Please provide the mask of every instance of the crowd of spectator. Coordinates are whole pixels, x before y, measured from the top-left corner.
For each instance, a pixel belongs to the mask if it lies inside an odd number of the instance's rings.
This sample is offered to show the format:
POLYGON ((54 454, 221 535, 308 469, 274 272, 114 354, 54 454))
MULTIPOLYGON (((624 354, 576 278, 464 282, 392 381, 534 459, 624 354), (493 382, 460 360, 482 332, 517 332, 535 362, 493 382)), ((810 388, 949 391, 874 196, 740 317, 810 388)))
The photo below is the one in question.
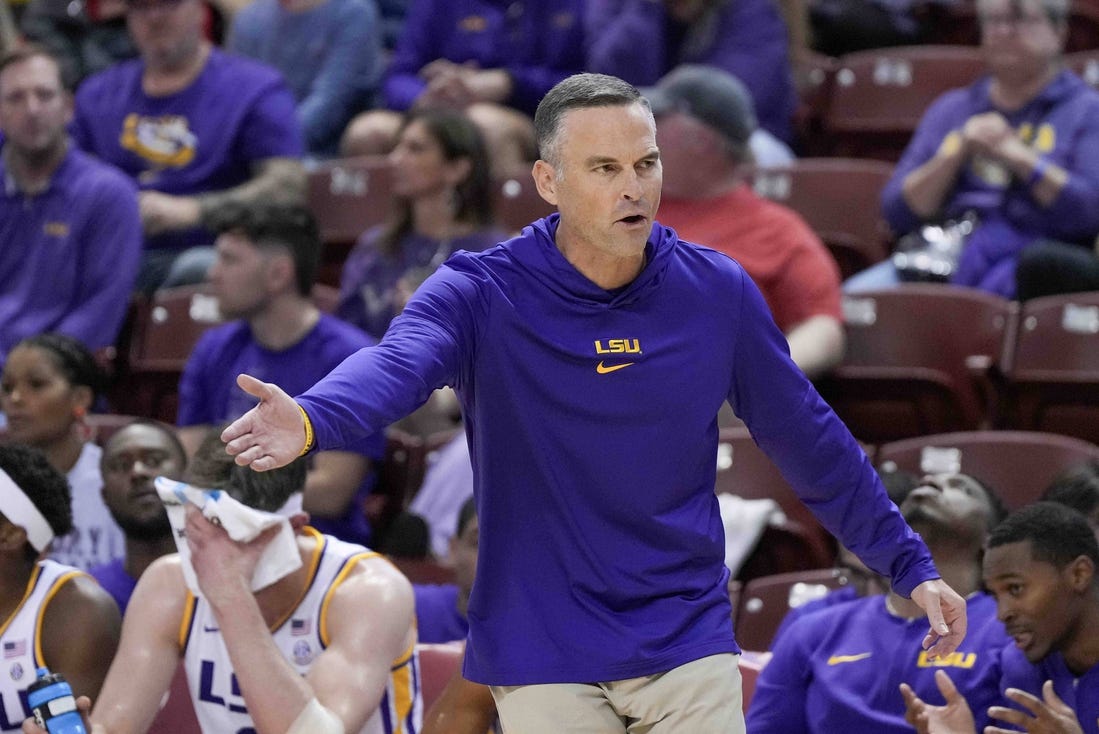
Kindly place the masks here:
MULTIPOLYGON (((485 251, 512 235, 498 221, 493 186, 502 179, 526 175, 537 158, 533 112, 548 89, 584 70, 615 75, 642 89, 654 113, 664 178, 658 219, 686 238, 738 260, 759 287, 797 365, 812 379, 823 378, 845 355, 841 294, 898 285, 910 276, 888 259, 845 281, 822 240, 796 212, 753 191, 749 171, 797 163, 795 60, 811 49, 831 55, 926 40, 932 5, 899 0, 815 0, 807 4, 752 0, 99 0, 0 2, 0 403, 4 441, 32 447, 68 483, 71 520, 54 520, 50 561, 29 565, 7 546, 5 592, 21 594, 38 575, 62 588, 66 566, 91 573, 124 612, 144 571, 177 546, 152 481, 157 475, 178 479, 213 430, 256 404, 234 381, 243 372, 300 394, 356 350, 380 341, 417 286, 456 251, 485 251), (109 405, 105 361, 124 340, 126 311, 142 293, 207 282, 224 320, 197 341, 180 381, 176 430, 147 418, 97 442, 87 416, 109 405), (329 158, 383 156, 392 170, 392 209, 385 223, 362 232, 341 266, 338 299, 326 309, 314 297, 323 240, 307 201, 307 172, 329 158)), ((1099 288, 1099 92, 1064 65, 1070 0, 976 0, 987 75, 938 99, 927 110, 881 194, 881 212, 894 240, 964 218, 973 224, 945 281, 1017 299, 1099 288)), ((901 730, 967 732, 1000 719, 1004 680, 1040 698, 1046 676, 1067 701, 1070 677, 1093 679, 1099 657, 1062 639, 1035 653, 1025 648, 1045 633, 1005 612, 1007 566, 1077 574, 1065 626, 1097 632, 1096 552, 1085 542, 1048 550, 1032 528, 1077 530, 1074 518, 1043 505, 995 536, 1003 550, 982 571, 994 594, 983 595, 981 548, 1003 514, 993 490, 970 478, 936 479, 900 507, 970 604, 972 663, 953 665, 951 682, 914 660, 841 679, 823 650, 888 655, 871 631, 889 623, 916 629, 903 599, 894 594, 835 600, 785 627, 747 720, 758 731, 901 730), (1023 652, 999 661, 1013 635, 1023 652)), ((457 584, 413 590, 421 642, 463 638, 478 545, 468 444, 461 430, 443 448, 411 510, 427 519, 422 551, 457 570, 457 584)), ((385 436, 377 432, 350 450, 317 452, 303 463, 302 505, 319 531, 355 545, 381 542, 365 511, 385 457, 385 436)), ((95 623, 106 631, 89 656, 118 645, 118 618, 83 575, 60 597, 52 627, 95 623)), ((1093 464, 1062 477, 1045 498, 1073 507, 1094 521, 1099 509, 1093 464)), ((81 694, 98 695, 108 669, 47 650, 81 694)), ((0 446, 0 465, 38 503, 24 465, 38 460, 0 446)), ((1086 734, 1095 732, 1097 701, 1083 696, 1071 703, 1086 734)), ((151 717, 149 703, 127 699, 116 680, 107 695, 151 717)), ((0 732, 19 718, 4 698, 0 732)), ((394 650, 410 638, 395 627, 387 639, 394 650)), ((477 689, 485 716, 491 721, 491 699, 477 689)), ((172 571, 168 585, 184 598, 172 571)))

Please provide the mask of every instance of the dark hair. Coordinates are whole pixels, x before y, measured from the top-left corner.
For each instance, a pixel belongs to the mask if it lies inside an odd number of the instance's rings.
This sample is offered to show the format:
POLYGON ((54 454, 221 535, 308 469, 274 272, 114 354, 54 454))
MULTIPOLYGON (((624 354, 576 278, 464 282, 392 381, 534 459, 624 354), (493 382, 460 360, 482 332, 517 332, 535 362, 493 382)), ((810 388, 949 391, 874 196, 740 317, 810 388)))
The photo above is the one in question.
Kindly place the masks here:
POLYGON ((234 458, 228 454, 220 437, 223 426, 209 430, 193 456, 184 476, 186 482, 197 487, 222 490, 246 506, 256 509, 273 512, 282 507, 293 494, 303 490, 306 478, 306 461, 301 457, 282 467, 268 471, 260 472, 236 464, 234 458))
POLYGON ((170 449, 181 468, 187 467, 187 454, 174 428, 169 425, 156 420, 145 418, 138 418, 116 430, 106 442, 103 447, 104 457, 106 457, 108 451, 119 439, 123 432, 132 427, 139 426, 146 426, 159 432, 167 439, 170 449))
POLYGON ((1059 474, 1045 491, 1041 499, 1046 501, 1057 502, 1072 508, 1087 516, 1093 513, 1099 505, 1099 461, 1091 460, 1068 468, 1059 474))
MULTIPOLYGON (((414 122, 420 122, 442 150, 444 158, 451 162, 467 158, 470 164, 469 175, 455 186, 456 205, 454 217, 456 221, 470 223, 483 228, 491 224, 494 218, 492 192, 491 166, 485 140, 478 126, 462 112, 444 110, 427 110, 408 113, 404 119, 401 128, 401 134, 414 122)), ((395 256, 399 250, 400 242, 412 229, 412 203, 403 199, 398 201, 392 222, 388 225, 379 242, 380 249, 387 256, 395 256)))
MULTIPOLYGON (((18 444, 0 445, 0 467, 22 490, 46 520, 56 537, 68 534, 72 529, 71 490, 65 475, 51 465, 43 453, 36 449, 18 444)), ((40 554, 28 544, 28 559, 32 561, 40 554)))
POLYGON ((982 488, 988 498, 991 512, 990 522, 988 528, 989 531, 999 526, 1009 515, 1009 511, 1000 494, 990 485, 972 474, 966 473, 969 478, 982 488))
POLYGON ((616 77, 602 74, 583 73, 568 77, 553 87, 540 102, 535 113, 534 122, 539 157, 553 165, 559 164, 558 141, 562 119, 567 111, 574 109, 629 105, 633 103, 641 103, 648 109, 649 103, 636 87, 616 77))
POLYGON ((321 256, 322 244, 317 223, 312 213, 306 207, 294 205, 281 205, 268 202, 248 204, 228 204, 212 214, 208 223, 209 229, 218 234, 230 232, 241 234, 251 240, 257 248, 279 248, 288 252, 294 263, 298 290, 301 295, 307 297, 311 294, 321 256))
POLYGON ((79 340, 64 334, 49 332, 23 339, 15 346, 41 349, 49 354, 54 363, 70 384, 74 386, 90 388, 93 404, 105 388, 106 378, 95 357, 79 340))
POLYGON ((0 74, 10 66, 28 61, 34 58, 43 58, 52 63, 56 70, 58 83, 61 88, 67 93, 71 91, 63 73, 61 63, 57 57, 47 49, 35 44, 23 44, 12 49, 0 56, 0 74))
POLYGON ((878 475, 891 501, 899 507, 903 502, 909 493, 919 485, 919 479, 914 473, 898 468, 892 461, 876 469, 878 475))
POLYGON ((456 536, 460 536, 464 531, 470 521, 476 517, 476 506, 474 498, 470 496, 461 506, 458 515, 456 530, 456 536))
POLYGON ((1013 513, 993 529, 986 546, 990 549, 1007 544, 1030 541, 1032 550, 1032 556, 1035 560, 1051 564, 1058 568, 1062 568, 1080 556, 1087 556, 1099 567, 1099 545, 1094 532, 1083 515, 1075 510, 1054 502, 1043 501, 1028 505, 1013 513))

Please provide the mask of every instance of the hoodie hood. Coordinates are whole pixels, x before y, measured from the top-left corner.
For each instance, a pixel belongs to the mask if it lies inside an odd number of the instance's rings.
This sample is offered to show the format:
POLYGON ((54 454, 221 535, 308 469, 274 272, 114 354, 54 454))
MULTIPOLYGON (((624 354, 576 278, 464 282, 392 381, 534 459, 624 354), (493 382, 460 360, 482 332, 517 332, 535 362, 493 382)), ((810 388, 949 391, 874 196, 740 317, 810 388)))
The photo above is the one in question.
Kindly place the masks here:
POLYGON ((519 236, 503 244, 503 248, 512 258, 516 266, 534 275, 537 281, 562 299, 570 302, 599 307, 612 308, 630 304, 644 298, 661 284, 678 243, 678 237, 674 230, 655 222, 645 247, 646 263, 636 278, 624 287, 613 290, 606 290, 591 281, 568 262, 555 243, 555 234, 561 217, 557 212, 525 227, 519 236))

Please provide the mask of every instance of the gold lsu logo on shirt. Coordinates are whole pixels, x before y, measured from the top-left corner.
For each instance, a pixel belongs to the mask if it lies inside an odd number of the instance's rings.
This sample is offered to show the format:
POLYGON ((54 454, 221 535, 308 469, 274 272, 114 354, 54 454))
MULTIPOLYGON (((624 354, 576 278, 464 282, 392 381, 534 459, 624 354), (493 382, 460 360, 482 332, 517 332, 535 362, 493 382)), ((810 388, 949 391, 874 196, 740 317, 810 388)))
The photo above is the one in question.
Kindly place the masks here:
POLYGON ((182 116, 145 117, 132 112, 125 118, 120 138, 122 148, 130 151, 158 167, 182 168, 187 165, 194 159, 197 148, 197 136, 190 130, 187 118, 182 116))
POLYGON ((639 339, 608 339, 604 346, 604 340, 594 340, 596 354, 640 354, 642 351, 640 345, 639 339))
MULTIPOLYGON (((606 339, 604 345, 604 340, 594 340, 596 354, 601 355, 629 355, 642 353, 639 339, 606 339)), ((612 373, 635 364, 633 361, 629 362, 607 365, 601 359, 596 368, 597 373, 601 375, 612 373)))
POLYGON ((940 658, 931 658, 926 651, 921 651, 918 656, 917 663, 917 667, 922 668, 952 668, 969 669, 973 668, 977 660, 977 653, 969 653, 955 652, 940 658))

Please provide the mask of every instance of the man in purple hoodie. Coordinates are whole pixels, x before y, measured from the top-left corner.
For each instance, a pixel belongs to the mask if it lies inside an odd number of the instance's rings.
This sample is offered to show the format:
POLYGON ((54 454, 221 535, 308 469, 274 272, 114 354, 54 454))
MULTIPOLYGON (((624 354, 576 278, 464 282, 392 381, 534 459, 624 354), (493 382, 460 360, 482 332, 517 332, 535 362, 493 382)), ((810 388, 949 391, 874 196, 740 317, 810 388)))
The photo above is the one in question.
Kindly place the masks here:
POLYGON ((925 545, 904 522, 857 443, 792 360, 758 290, 737 263, 718 252, 680 240, 674 231, 654 222, 663 178, 651 109, 636 88, 614 77, 584 73, 562 81, 542 100, 535 117, 541 157, 532 170, 540 194, 561 212, 531 224, 516 238, 481 253, 456 253, 421 286, 379 345, 355 353, 296 401, 273 385, 242 374, 237 382, 261 402, 222 434, 237 462, 263 471, 383 428, 424 401, 436 386, 453 385, 462 405, 471 456, 480 533, 477 576, 468 606, 469 630, 464 677, 491 686, 505 730, 535 734, 565 731, 744 732, 739 676, 723 562, 724 534, 714 490, 718 408, 726 398, 821 521, 872 568, 892 578, 893 587, 928 611, 932 629, 923 642, 932 656, 951 653, 965 634, 965 603, 939 577, 925 545))

